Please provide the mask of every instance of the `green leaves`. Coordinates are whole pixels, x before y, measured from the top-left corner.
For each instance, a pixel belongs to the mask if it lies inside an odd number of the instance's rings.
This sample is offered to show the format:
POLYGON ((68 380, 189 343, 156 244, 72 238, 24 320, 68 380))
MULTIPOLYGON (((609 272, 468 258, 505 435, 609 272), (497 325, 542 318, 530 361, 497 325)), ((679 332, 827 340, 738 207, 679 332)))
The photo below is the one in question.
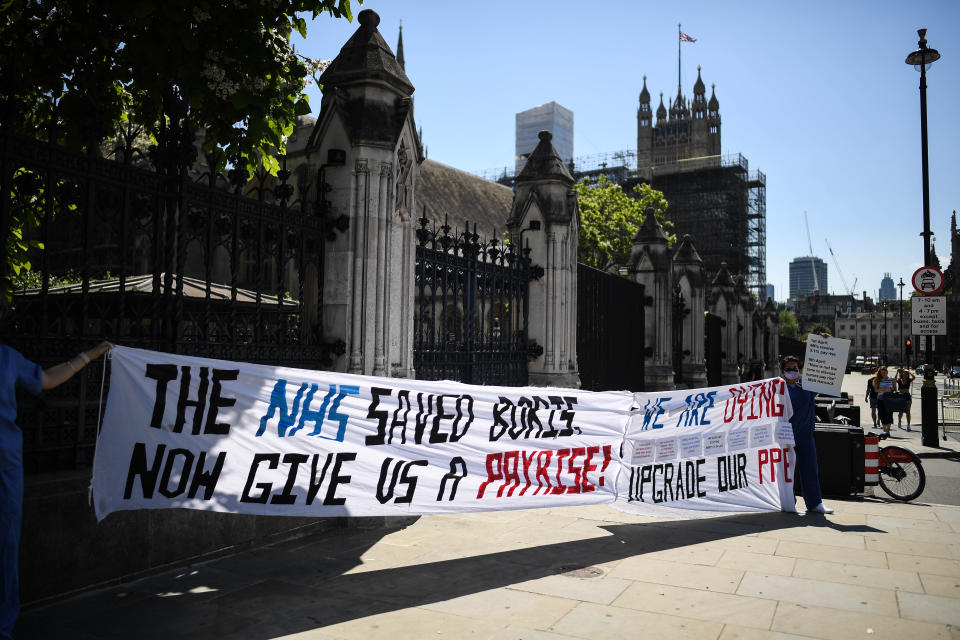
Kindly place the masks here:
MULTIPOLYGON (((0 0, 0 121, 18 133, 72 148, 103 152, 103 141, 115 137, 121 125, 142 129, 142 136, 158 140, 161 124, 180 117, 195 131, 204 130, 204 152, 214 157, 218 169, 239 156, 239 165, 253 171, 262 166, 273 174, 280 168, 276 156, 284 152, 285 139, 292 131, 297 117, 311 112, 304 89, 309 69, 293 50, 289 37, 295 31, 306 38, 308 26, 301 14, 326 15, 352 20, 351 0, 127 0, 121 3, 98 0, 0 0), (186 111, 170 99, 179 95, 186 111)), ((7 240, 7 273, 27 273, 31 267, 15 234, 38 225, 37 216, 26 203, 11 212, 11 233, 7 240)), ((75 209, 75 204, 65 200, 60 210, 75 209)), ((31 191, 22 184, 22 195, 31 191)), ((42 183, 31 188, 42 190, 42 183)))
POLYGON ((779 312, 779 335, 794 339, 799 339, 799 329, 796 317, 793 313, 787 310, 784 310, 779 312))
POLYGON ((663 218, 668 205, 662 193, 643 184, 634 187, 635 198, 628 196, 621 187, 602 176, 595 182, 584 180, 575 185, 580 212, 580 227, 578 257, 581 262, 602 270, 610 270, 626 264, 629 258, 633 240, 644 218, 644 211, 651 206, 655 208, 658 220, 668 229, 673 226, 663 218))

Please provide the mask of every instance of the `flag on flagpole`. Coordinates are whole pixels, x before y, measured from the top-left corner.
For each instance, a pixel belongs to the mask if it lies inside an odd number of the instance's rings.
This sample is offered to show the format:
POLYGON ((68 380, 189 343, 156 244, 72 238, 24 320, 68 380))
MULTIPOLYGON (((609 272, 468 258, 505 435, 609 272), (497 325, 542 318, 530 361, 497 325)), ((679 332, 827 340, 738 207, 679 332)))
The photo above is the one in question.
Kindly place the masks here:
POLYGON ((680 41, 685 42, 696 42, 696 39, 680 31, 679 34, 680 41))

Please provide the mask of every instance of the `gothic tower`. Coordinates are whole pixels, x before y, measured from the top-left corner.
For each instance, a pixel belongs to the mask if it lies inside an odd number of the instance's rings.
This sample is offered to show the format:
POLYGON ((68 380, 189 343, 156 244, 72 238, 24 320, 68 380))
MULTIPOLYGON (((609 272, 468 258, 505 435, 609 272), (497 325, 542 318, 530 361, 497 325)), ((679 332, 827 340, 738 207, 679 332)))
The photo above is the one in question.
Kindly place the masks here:
POLYGON ((688 159, 719 155, 721 151, 719 104, 714 89, 709 102, 705 96, 705 86, 698 66, 698 75, 693 88, 693 99, 689 102, 679 85, 676 97, 669 101, 669 111, 664 105, 663 96, 661 92, 661 103, 656 112, 656 122, 651 118, 650 98, 645 76, 637 116, 637 154, 638 170, 642 178, 650 179, 654 172, 654 168, 673 164, 688 159))
POLYGON ((650 95, 646 85, 646 76, 643 77, 643 87, 639 97, 639 107, 637 113, 638 132, 637 135, 637 147, 638 167, 644 167, 652 165, 652 137, 653 133, 652 126, 652 114, 650 106, 650 95))
POLYGON ((719 155, 721 152, 721 121, 719 113, 719 104, 715 94, 715 85, 711 84, 712 94, 708 104, 707 118, 708 130, 708 136, 707 155, 719 155))
POLYGON ((707 102, 705 96, 705 86, 701 78, 700 69, 698 65, 698 76, 693 89, 691 136, 691 152, 690 157, 701 157, 706 155, 710 155, 707 150, 708 147, 707 142, 708 131, 707 126, 707 102))

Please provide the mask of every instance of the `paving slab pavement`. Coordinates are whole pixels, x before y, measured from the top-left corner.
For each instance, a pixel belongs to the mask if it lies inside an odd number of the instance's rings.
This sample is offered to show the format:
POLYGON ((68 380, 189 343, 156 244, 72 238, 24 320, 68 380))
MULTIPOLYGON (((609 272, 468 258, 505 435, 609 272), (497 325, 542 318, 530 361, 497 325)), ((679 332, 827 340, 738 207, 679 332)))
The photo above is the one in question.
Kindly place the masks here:
POLYGON ((764 513, 695 520, 667 520, 626 514, 607 506, 582 507, 369 520, 366 528, 343 528, 305 535, 25 611, 17 626, 17 640, 64 638, 84 640, 177 638, 182 639, 394 640, 434 638, 512 640, 604 639, 631 637, 729 639, 779 638, 960 639, 960 507, 898 502, 868 497, 826 501, 837 512, 829 516, 764 513))

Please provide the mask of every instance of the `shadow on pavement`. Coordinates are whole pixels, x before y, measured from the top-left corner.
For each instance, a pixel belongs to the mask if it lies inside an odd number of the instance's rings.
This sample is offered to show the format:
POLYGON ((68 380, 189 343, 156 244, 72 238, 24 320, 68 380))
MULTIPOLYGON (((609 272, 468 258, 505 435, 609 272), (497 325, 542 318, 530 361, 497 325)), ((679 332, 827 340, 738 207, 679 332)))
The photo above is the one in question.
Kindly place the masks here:
POLYGON ((177 638, 185 640, 223 638, 262 640, 327 627, 335 624, 464 596, 648 553, 671 550, 748 534, 807 526, 822 526, 842 532, 879 532, 874 527, 838 525, 821 516, 778 513, 762 513, 693 520, 601 525, 608 535, 568 542, 536 545, 538 530, 529 531, 531 547, 375 570, 347 573, 362 564, 360 556, 381 538, 404 527, 398 526, 366 531, 349 530, 329 531, 134 582, 24 613, 17 628, 17 640, 68 638, 80 640, 177 638))

